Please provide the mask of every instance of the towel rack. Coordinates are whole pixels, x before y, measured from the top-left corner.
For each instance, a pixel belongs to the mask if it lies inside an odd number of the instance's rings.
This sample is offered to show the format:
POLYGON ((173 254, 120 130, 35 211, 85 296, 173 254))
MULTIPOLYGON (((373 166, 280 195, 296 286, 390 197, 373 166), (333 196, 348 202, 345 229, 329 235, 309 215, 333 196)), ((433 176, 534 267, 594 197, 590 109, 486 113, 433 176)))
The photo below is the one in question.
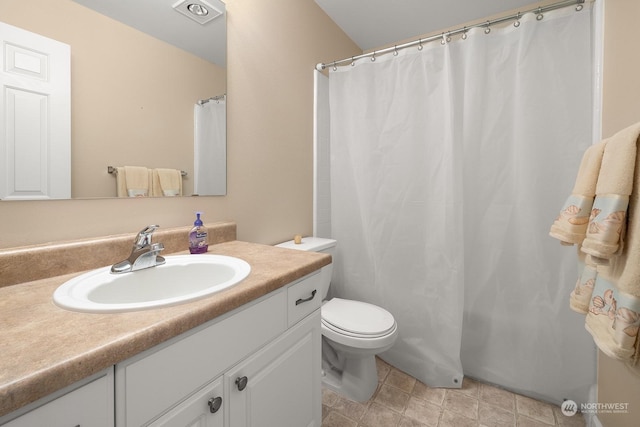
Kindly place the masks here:
POLYGON ((197 102, 199 105, 203 105, 211 101, 217 101, 224 100, 226 96, 226 94, 221 94, 223 95, 219 95, 211 97, 206 99, 202 99, 197 102))
MULTIPOLYGON (((118 175, 117 174, 117 168, 112 166, 108 166, 107 168, 107 172, 110 174, 118 175)), ((181 170, 180 172, 182 177, 183 177, 187 176, 187 172, 181 170)))

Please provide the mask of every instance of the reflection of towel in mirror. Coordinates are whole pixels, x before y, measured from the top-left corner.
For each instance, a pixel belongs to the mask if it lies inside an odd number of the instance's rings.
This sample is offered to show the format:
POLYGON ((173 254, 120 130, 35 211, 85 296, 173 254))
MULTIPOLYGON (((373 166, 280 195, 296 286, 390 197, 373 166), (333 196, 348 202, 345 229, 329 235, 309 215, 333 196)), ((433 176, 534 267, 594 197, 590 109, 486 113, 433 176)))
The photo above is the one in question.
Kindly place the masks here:
POLYGON ((116 167, 117 173, 116 177, 117 195, 119 197, 144 197, 149 196, 150 191, 150 171, 145 167, 124 166, 124 167, 116 167))
POLYGON ((182 196, 182 178, 181 171, 176 169, 168 169, 158 168, 152 170, 152 196, 182 196))
MULTIPOLYGON (((602 352, 607 355, 634 365, 640 358, 640 343, 638 339, 640 328, 640 157, 637 153, 637 146, 640 134, 640 122, 607 139, 597 180, 595 196, 585 236, 578 244, 579 263, 582 267, 580 277, 571 296, 570 307, 576 311, 586 314, 585 326, 602 352)), ((551 235, 561 240, 561 236, 551 235)))

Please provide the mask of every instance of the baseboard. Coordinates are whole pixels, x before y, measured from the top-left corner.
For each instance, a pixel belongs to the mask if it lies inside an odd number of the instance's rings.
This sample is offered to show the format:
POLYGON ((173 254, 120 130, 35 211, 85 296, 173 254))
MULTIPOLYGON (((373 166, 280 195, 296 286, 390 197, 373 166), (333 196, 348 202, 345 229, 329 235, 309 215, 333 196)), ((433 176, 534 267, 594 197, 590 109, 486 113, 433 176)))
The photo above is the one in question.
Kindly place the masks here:
POLYGON ((596 414, 588 414, 585 416, 586 420, 586 427, 604 427, 600 421, 599 420, 596 414))
MULTIPOLYGON (((597 414, 593 413, 583 414, 586 422, 586 427, 603 427, 602 423, 598 420, 597 414)), ((589 393, 589 402, 598 402, 597 395, 597 384, 593 384, 590 388, 589 393)))

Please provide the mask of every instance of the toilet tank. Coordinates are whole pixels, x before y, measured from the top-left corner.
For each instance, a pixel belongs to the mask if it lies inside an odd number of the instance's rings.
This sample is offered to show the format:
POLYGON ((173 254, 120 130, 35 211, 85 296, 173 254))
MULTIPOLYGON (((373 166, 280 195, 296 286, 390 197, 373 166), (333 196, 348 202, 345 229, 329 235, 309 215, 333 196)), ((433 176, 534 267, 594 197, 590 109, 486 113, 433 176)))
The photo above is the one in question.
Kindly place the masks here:
MULTIPOLYGON (((300 244, 296 244, 294 240, 287 241, 276 245, 276 247, 314 252, 327 253, 331 255, 335 258, 335 253, 337 241, 333 239, 322 238, 318 237, 303 237, 300 244)), ((326 299, 333 271, 333 261, 332 263, 322 268, 320 272, 322 276, 322 285, 321 294, 322 300, 326 299)))

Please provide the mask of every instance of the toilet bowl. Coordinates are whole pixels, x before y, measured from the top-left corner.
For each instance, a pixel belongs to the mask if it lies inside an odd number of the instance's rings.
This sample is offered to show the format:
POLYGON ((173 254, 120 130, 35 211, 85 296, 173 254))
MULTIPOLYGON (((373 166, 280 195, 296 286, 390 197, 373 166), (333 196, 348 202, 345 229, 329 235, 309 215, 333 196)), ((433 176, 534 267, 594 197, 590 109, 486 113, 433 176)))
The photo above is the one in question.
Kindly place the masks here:
MULTIPOLYGON (((367 401, 375 392, 378 380, 375 355, 385 351, 392 347, 397 337, 397 325, 391 313, 381 307, 364 302, 338 298, 326 300, 333 268, 333 263, 321 269, 322 281, 321 296, 323 300, 321 311, 322 351, 322 374, 323 384, 328 388, 356 401, 367 401)), ((299 245, 292 241, 285 242, 275 246, 291 249, 329 253, 335 257, 336 240, 313 237, 305 237, 299 245)))

